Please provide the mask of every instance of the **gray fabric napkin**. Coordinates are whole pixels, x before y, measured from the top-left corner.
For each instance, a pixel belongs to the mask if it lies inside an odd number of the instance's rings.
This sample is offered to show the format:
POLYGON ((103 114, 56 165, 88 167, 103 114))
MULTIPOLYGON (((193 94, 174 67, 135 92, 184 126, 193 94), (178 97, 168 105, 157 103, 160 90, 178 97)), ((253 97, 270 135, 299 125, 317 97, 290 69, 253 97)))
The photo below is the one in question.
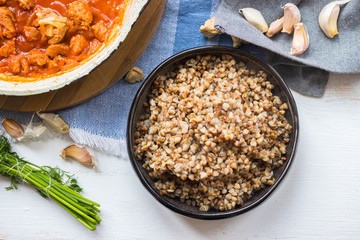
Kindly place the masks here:
POLYGON ((329 72, 344 73, 360 73, 360 0, 352 0, 341 8, 338 20, 338 28, 339 34, 330 40, 321 30, 318 23, 318 17, 322 8, 333 0, 319 0, 315 1, 309 0, 270 0, 266 1, 262 0, 223 0, 216 14, 215 25, 223 32, 240 38, 260 47, 267 49, 265 60, 269 62, 281 75, 291 88, 307 95, 320 97, 324 94, 329 75, 329 72), (239 8, 251 7, 260 11, 269 24, 283 15, 283 9, 280 7, 289 2, 297 4, 300 10, 302 17, 302 21, 306 25, 309 35, 310 45, 306 52, 298 56, 292 56, 287 53, 290 51, 292 40, 292 34, 279 33, 271 38, 267 37, 246 21, 238 12, 239 8))

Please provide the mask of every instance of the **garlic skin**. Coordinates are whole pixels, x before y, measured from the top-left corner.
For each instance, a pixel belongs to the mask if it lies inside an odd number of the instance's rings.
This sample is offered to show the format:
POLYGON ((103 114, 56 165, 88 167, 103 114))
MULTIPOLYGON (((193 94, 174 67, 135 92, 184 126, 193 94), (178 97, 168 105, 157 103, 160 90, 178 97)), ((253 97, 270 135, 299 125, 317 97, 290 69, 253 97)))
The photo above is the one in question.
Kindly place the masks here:
POLYGON ((19 138, 16 139, 19 141, 24 141, 37 139, 41 136, 46 132, 47 128, 42 124, 35 126, 33 126, 32 121, 31 121, 27 127, 26 125, 25 131, 23 136, 19 138))
POLYGON ((241 8, 243 9, 239 9, 239 13, 240 13, 244 16, 246 20, 260 31, 265 34, 268 30, 268 25, 261 12, 253 8, 241 8))
POLYGON ((283 29, 284 17, 284 16, 280 18, 271 23, 268 30, 266 34, 266 36, 271 37, 275 35, 275 34, 279 32, 283 29))
POLYGON ((25 131, 23 126, 21 124, 14 120, 9 118, 6 118, 2 120, 2 124, 5 131, 12 137, 18 139, 16 138, 21 138, 24 134, 25 131))
POLYGON ((60 155, 64 160, 73 159, 84 165, 89 166, 94 166, 95 168, 95 160, 93 157, 85 147, 80 147, 76 145, 70 145, 62 150, 60 154, 60 155))
POLYGON ((296 5, 291 3, 288 3, 283 6, 284 11, 284 20, 282 32, 289 34, 291 34, 292 33, 294 29, 294 25, 297 23, 300 23, 301 19, 301 15, 300 11, 296 5))
POLYGON ((335 1, 328 4, 322 9, 319 15, 319 23, 320 27, 327 37, 332 38, 336 35, 338 34, 337 23, 338 18, 340 10, 340 5, 346 4, 347 3, 351 1, 349 0, 345 0, 343 1, 335 1))
POLYGON ((64 134, 69 133, 69 127, 59 116, 59 115, 51 113, 41 113, 37 112, 37 114, 44 122, 44 123, 52 129, 61 134, 64 134))
POLYGON ((294 26, 294 32, 293 36, 292 47, 290 53, 292 55, 299 55, 306 51, 309 45, 309 36, 307 30, 307 29, 304 23, 296 23, 294 26))

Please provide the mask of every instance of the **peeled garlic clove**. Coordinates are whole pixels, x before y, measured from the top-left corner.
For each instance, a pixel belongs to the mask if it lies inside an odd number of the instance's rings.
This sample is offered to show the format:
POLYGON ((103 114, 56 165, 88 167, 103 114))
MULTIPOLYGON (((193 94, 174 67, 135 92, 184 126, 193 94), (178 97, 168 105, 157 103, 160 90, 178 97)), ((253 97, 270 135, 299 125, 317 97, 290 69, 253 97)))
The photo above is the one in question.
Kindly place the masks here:
POLYGON ((21 138, 24 134, 24 128, 21 124, 14 120, 12 119, 6 118, 2 120, 2 124, 5 130, 11 137, 16 138, 21 138))
POLYGON ((90 166, 95 166, 95 162, 94 159, 85 147, 80 147, 76 145, 70 145, 61 151, 60 155, 64 160, 73 159, 85 165, 90 166))
POLYGON ((69 132, 69 127, 59 116, 59 115, 51 113, 41 113, 37 112, 37 114, 44 122, 47 125, 52 129, 59 133, 64 134, 69 132))
POLYGON ((335 1, 328 4, 322 9, 319 15, 319 23, 320 27, 323 31, 329 38, 333 38, 336 34, 338 34, 337 26, 337 22, 340 10, 340 5, 342 5, 347 3, 351 0, 345 0, 343 1, 335 1))
POLYGON ((290 52, 291 55, 299 55, 305 52, 309 45, 309 36, 306 27, 304 23, 296 23, 294 26, 294 32, 292 44, 292 48, 290 52))
POLYGON ((291 3, 288 3, 283 6, 284 11, 284 20, 282 32, 290 34, 293 32, 295 24, 300 22, 301 20, 301 15, 300 11, 296 5, 291 3))
POLYGON ((266 22, 266 21, 260 11, 257 10, 253 8, 243 8, 238 11, 244 16, 246 20, 260 31, 263 33, 267 32, 268 30, 268 25, 266 22))
POLYGON ((282 17, 278 19, 271 23, 268 30, 266 34, 269 37, 271 37, 283 29, 284 17, 282 17))

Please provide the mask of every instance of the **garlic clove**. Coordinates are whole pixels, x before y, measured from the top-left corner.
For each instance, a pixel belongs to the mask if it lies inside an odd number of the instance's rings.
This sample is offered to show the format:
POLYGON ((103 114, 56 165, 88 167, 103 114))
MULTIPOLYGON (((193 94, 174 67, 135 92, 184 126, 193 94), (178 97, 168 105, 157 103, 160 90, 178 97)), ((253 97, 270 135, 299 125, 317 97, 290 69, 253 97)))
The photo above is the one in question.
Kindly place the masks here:
POLYGON ((59 133, 64 134, 69 132, 69 127, 59 116, 59 115, 51 113, 41 113, 37 112, 37 114, 44 122, 47 125, 52 129, 59 133))
POLYGON ((337 33, 338 35, 337 22, 340 10, 340 5, 346 4, 347 3, 351 1, 349 0, 346 0, 342 1, 335 1, 328 4, 322 9, 319 15, 319 23, 320 27, 325 34, 330 38, 333 38, 337 33))
POLYGON ((233 47, 236 48, 240 47, 241 45, 242 40, 240 38, 233 36, 231 36, 233 43, 233 47))
POLYGON ((133 83, 141 81, 144 77, 144 73, 143 72, 140 68, 136 67, 134 67, 129 70, 129 71, 126 75, 125 80, 130 83, 133 83))
POLYGON ((271 23, 268 30, 266 34, 269 37, 271 37, 282 30, 283 29, 284 17, 284 16, 280 18, 271 23))
POLYGON ((35 126, 34 126, 32 121, 34 116, 35 115, 33 115, 28 125, 26 126, 20 124, 14 120, 12 119, 4 119, 2 120, 2 124, 6 132, 12 137, 19 141, 24 141, 36 139, 38 138, 46 132, 47 128, 43 124, 39 124, 35 126))
POLYGON ((95 161, 93 157, 85 147, 80 147, 76 145, 70 145, 62 150, 60 154, 60 155, 64 160, 73 159, 79 162, 84 165, 89 166, 95 166, 95 161))
POLYGON ((2 124, 4 128, 4 129, 11 137, 16 138, 21 138, 24 134, 25 131, 23 126, 21 124, 14 120, 9 118, 6 118, 2 120, 2 124))
POLYGON ((300 11, 296 5, 291 3, 288 3, 283 6, 284 11, 284 19, 282 32, 290 34, 293 32, 295 24, 300 22, 301 20, 301 15, 300 11))
POLYGON ((241 8, 243 9, 239 9, 239 13, 240 13, 244 16, 246 20, 260 31, 263 33, 267 32, 268 30, 268 25, 261 12, 253 8, 241 8))
POLYGON ((219 29, 215 28, 215 17, 211 17, 213 18, 207 20, 204 24, 200 26, 200 30, 199 31, 206 37, 210 39, 217 35, 221 33, 221 31, 219 29))
POLYGON ((291 55, 299 55, 306 51, 309 45, 309 36, 307 30, 307 29, 304 23, 296 23, 294 26, 294 32, 292 44, 292 48, 290 52, 291 55))

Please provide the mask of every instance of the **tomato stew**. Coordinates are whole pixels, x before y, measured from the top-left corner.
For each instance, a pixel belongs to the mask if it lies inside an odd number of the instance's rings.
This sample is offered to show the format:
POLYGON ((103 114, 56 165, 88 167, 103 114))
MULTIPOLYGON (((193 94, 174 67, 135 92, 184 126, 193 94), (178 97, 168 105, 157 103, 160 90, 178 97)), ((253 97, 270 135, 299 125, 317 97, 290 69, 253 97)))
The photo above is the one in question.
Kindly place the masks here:
POLYGON ((122 23, 125 10, 129 0, 58 0, 54 1, 48 0, 0 0, 0 74, 30 78, 44 77, 68 70, 78 65, 82 61, 98 51, 100 46, 106 43, 109 33, 114 25, 122 23))

